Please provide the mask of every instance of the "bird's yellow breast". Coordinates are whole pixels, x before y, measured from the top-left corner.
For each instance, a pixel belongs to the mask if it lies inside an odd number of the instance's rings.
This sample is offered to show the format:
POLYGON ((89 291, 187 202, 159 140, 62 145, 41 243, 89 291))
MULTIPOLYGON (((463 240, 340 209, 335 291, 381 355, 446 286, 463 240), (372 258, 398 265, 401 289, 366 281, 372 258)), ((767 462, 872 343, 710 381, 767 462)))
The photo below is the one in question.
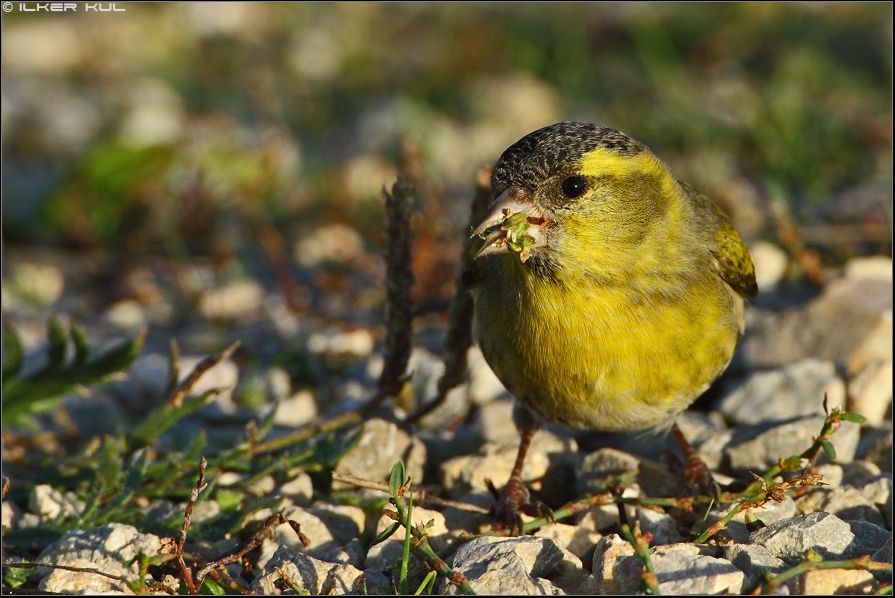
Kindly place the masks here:
POLYGON ((475 336, 487 361, 508 390, 546 420, 566 426, 615 431, 643 429, 661 423, 687 407, 727 367, 740 333, 743 303, 707 266, 703 276, 667 281, 660 293, 646 293, 637 289, 658 286, 633 284, 610 285, 584 277, 560 279, 535 275, 514 256, 496 256, 504 262, 475 291, 475 336))

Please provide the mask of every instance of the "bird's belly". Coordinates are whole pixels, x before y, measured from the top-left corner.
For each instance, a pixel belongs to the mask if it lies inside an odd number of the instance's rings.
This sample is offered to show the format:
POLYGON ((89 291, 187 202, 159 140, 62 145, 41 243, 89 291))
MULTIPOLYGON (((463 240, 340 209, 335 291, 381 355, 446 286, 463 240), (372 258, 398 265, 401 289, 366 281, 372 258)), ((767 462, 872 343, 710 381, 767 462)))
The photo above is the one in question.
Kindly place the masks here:
POLYGON ((532 294, 515 292, 511 300, 497 292, 479 293, 476 301, 475 334, 485 358, 508 390, 547 421, 567 426, 603 430, 638 430, 659 424, 686 408, 719 375, 730 361, 739 335, 736 312, 743 304, 719 282, 694 283, 680 297, 644 300, 624 290, 602 289, 584 293, 550 285, 532 294))

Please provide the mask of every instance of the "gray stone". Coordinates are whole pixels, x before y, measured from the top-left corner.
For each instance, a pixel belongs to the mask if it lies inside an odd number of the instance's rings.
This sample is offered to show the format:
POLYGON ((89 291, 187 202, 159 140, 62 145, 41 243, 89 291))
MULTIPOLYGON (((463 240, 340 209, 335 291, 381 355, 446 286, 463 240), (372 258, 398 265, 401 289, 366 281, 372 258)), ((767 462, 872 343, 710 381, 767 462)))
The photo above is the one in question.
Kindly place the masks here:
MULTIPOLYGON (((767 525, 785 519, 792 517, 798 513, 796 503, 791 499, 787 498, 780 502, 771 500, 761 507, 748 510, 751 518, 759 520, 767 525)), ((750 532, 746 524, 746 512, 743 511, 734 516, 725 528, 727 533, 734 541, 745 543, 749 541, 750 532)), ((709 524, 715 523, 723 517, 723 512, 712 511, 706 519, 709 524)))
MULTIPOLYGON (((422 483, 423 468, 426 458, 426 448, 422 442, 399 428, 395 423, 376 418, 365 422, 360 437, 353 447, 342 458, 336 467, 336 472, 376 481, 387 481, 393 464, 400 460, 404 462, 407 474, 417 483, 422 483)), ((344 488, 346 485, 334 483, 333 488, 344 488)))
POLYGON ((81 514, 85 506, 84 502, 79 499, 71 492, 62 493, 47 484, 39 484, 34 487, 29 495, 28 502, 28 507, 31 512, 37 514, 43 522, 50 521, 59 517, 72 517, 81 514))
POLYGON ((660 592, 666 595, 740 593, 744 579, 744 573, 727 560, 696 554, 689 554, 683 551, 673 551, 663 554, 652 554, 651 559, 657 578, 660 592))
POLYGON ((639 521, 642 531, 653 535, 652 543, 656 545, 671 544, 683 541, 685 539, 679 534, 677 521, 669 514, 638 506, 636 510, 637 514, 637 521, 639 521))
POLYGON ((205 290, 199 298, 198 311, 205 318, 215 320, 243 320, 257 315, 263 302, 264 291, 260 284, 254 280, 248 279, 232 282, 205 290))
MULTIPOLYGON (((830 487, 837 487, 843 484, 845 472, 843 466, 828 463, 815 466, 814 471, 822 476, 822 481, 830 487)), ((856 461, 850 464, 850 469, 858 462, 856 461)))
POLYGON ((749 245, 749 251, 753 260, 758 288, 763 292, 767 292, 773 289, 780 281, 786 272, 789 260, 786 254, 780 247, 766 241, 757 241, 749 245))
POLYGON ((379 593, 390 589, 387 579, 380 575, 372 572, 368 574, 349 564, 324 562, 288 546, 280 546, 263 567, 259 576, 252 584, 253 591, 265 595, 275 595, 283 593, 277 586, 285 581, 287 588, 296 588, 311 595, 356 594, 362 585, 366 585, 367 593, 379 593))
POLYGON ((874 577, 870 571, 862 570, 829 569, 827 570, 816 570, 806 572, 797 583, 801 594, 810 596, 833 595, 857 595, 871 593, 874 589, 874 577))
POLYGON ((595 530, 587 526, 557 523, 539 528, 534 535, 540 537, 551 539, 561 548, 570 552, 583 562, 586 557, 589 559, 595 546, 601 535, 595 530))
POLYGON ((874 462, 863 460, 856 460, 849 464, 847 468, 843 468, 842 480, 840 485, 849 485, 857 487, 861 487, 879 477, 882 473, 879 467, 874 462))
POLYGON ((892 473, 893 441, 893 431, 891 426, 870 430, 865 430, 862 436, 859 455, 865 460, 872 463, 878 467, 881 472, 892 473))
POLYGON ((848 380, 848 409, 865 416, 867 425, 880 426, 885 422, 887 415, 891 422, 893 366, 892 361, 873 361, 867 364, 848 380))
POLYGON ((763 546, 774 556, 794 564, 811 548, 826 559, 837 559, 850 558, 868 553, 869 546, 874 541, 878 542, 873 551, 879 547, 879 540, 874 537, 868 538, 858 538, 852 530, 861 528, 861 524, 880 529, 864 522, 846 522, 829 513, 812 513, 778 521, 751 534, 751 543, 763 546))
POLYGON ((306 389, 301 389, 294 393, 290 396, 279 400, 276 413, 274 419, 275 424, 288 427, 299 427, 312 421, 319 416, 316 402, 313 393, 306 389))
MULTIPOLYGON (((780 459, 800 454, 812 444, 814 436, 818 434, 824 421, 824 417, 807 417, 766 429, 748 440, 730 445, 725 449, 725 453, 730 462, 731 467, 736 470, 757 472, 768 469, 780 459)), ((837 463, 849 463, 855 454, 859 437, 860 429, 855 423, 843 422, 840 428, 830 439, 836 450, 837 463)), ((744 434, 749 434, 762 429, 757 428, 750 431, 741 429, 744 434)), ((819 459, 826 459, 822 453, 819 459)))
MULTIPOLYGON (((893 537, 891 531, 887 539, 879 549, 871 556, 871 560, 878 562, 883 562, 892 564, 893 560, 893 537)), ((878 570, 873 572, 874 577, 881 582, 886 583, 892 583, 892 571, 878 570)))
POLYGON ((780 559, 774 556, 763 546, 746 544, 733 544, 724 547, 724 558, 732 563, 745 574, 743 589, 751 588, 764 579, 764 573, 777 574, 787 569, 788 565, 780 559))
POLYGON ((807 416, 824 416, 822 400, 826 392, 829 408, 845 406, 845 384, 837 375, 835 366, 832 362, 807 359, 775 370, 756 372, 730 391, 720 400, 718 408, 730 422, 736 425, 757 424, 766 421, 778 421, 807 416))
POLYGON ((595 486, 604 481, 608 477, 618 475, 630 471, 638 471, 640 460, 634 456, 612 448, 606 447, 588 454, 584 457, 578 470, 578 493, 583 494, 594 491, 595 486))
POLYGON ((846 521, 857 540, 853 549, 858 556, 875 553, 882 546, 883 546, 890 536, 890 532, 884 528, 868 522, 860 520, 846 521))
POLYGON ((641 587, 640 576, 643 569, 642 562, 635 555, 633 547, 625 540, 616 534, 605 536, 597 543, 592 562, 592 576, 580 587, 579 592, 583 594, 611 595, 626 594, 633 594, 639 591, 641 587))
MULTIPOLYGON (((549 576, 564 558, 563 551, 549 539, 526 536, 510 538, 478 537, 460 546, 451 561, 452 567, 463 574, 474 590, 479 594, 557 595, 562 591, 544 578, 549 576)), ((443 581, 442 590, 449 594, 459 594, 458 588, 443 581)))
MULTIPOLYGON (((403 547, 405 532, 404 527, 400 527, 390 538, 371 547, 367 553, 364 568, 387 572, 400 562, 403 556, 403 547)), ((448 529, 445 522, 445 516, 441 512, 414 506, 412 510, 411 519, 416 525, 424 525, 431 522, 431 526, 427 528, 427 538, 434 551, 439 552, 446 548, 448 543, 448 529)), ((384 515, 377 522, 376 534, 380 533, 393 523, 392 519, 384 515)))
POLYGON ((809 513, 821 511, 831 513, 846 521, 859 520, 870 522, 881 527, 885 527, 885 522, 878 506, 864 495, 863 490, 849 486, 842 486, 835 488, 816 488, 809 493, 799 498, 796 503, 801 513, 809 513))
POLYGON ((313 496, 313 483, 311 478, 307 473, 299 472, 294 478, 282 485, 279 489, 280 494, 287 497, 295 504, 309 504, 313 496))
POLYGON ((753 369, 783 366, 799 359, 811 357, 845 363, 850 372, 858 372, 867 362, 892 360, 892 281, 873 279, 841 278, 826 285, 822 294, 805 308, 792 309, 779 313, 753 308, 750 313, 745 336, 738 351, 738 365, 753 369))
MULTIPOLYGON (((443 463, 440 469, 442 484, 451 496, 458 496, 473 490, 488 490, 484 480, 489 479, 499 488, 506 482, 514 464, 518 448, 519 436, 517 431, 513 438, 498 442, 487 442, 480 446, 478 454, 456 457, 443 463)), ((546 475, 551 468, 560 467, 574 457, 577 446, 574 439, 561 437, 543 429, 536 433, 522 471, 522 477, 524 481, 539 479, 546 475)))
POLYGON ((364 521, 364 514, 360 508, 346 505, 321 505, 313 508, 289 507, 284 512, 285 517, 298 523, 302 532, 310 542, 307 547, 303 546, 299 538, 289 525, 280 525, 274 529, 272 535, 263 542, 257 565, 262 568, 280 547, 288 547, 296 551, 304 552, 318 559, 329 562, 348 563, 359 566, 363 560, 363 554, 360 545, 351 545, 352 540, 356 540, 360 534, 364 521))
MULTIPOLYGON (((40 562, 95 569, 111 574, 135 580, 138 572, 136 557, 142 554, 151 557, 156 556, 161 546, 159 538, 151 534, 142 534, 131 526, 118 523, 113 523, 91 530, 77 530, 68 532, 43 550, 36 560, 40 562), (128 568, 124 563, 131 563, 128 568)), ((126 584, 93 574, 63 575, 55 571, 51 573, 47 568, 40 568, 35 571, 35 575, 44 578, 39 586, 42 590, 66 593, 105 592, 130 592, 126 584)))

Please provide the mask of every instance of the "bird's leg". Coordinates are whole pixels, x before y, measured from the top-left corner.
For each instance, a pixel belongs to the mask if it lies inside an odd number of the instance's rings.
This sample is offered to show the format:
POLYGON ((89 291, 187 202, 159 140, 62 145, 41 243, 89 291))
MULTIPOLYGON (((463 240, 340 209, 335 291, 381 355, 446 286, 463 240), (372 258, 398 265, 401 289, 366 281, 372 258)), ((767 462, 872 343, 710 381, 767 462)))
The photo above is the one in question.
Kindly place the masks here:
POLYGON ((679 427, 675 422, 671 429, 672 434, 684 453, 685 459, 682 469, 682 474, 685 484, 691 491, 695 490, 713 497, 717 504, 720 494, 720 488, 708 467, 688 441, 679 427))
POLYGON ((522 521, 520 513, 535 517, 552 517, 552 511, 543 503, 539 501, 532 501, 530 493, 522 480, 522 471, 524 463, 531 441, 540 426, 530 417, 521 424, 521 439, 515 462, 508 481, 502 490, 498 492, 490 480, 486 480, 489 488, 495 498, 496 503, 492 509, 493 516, 499 521, 507 525, 513 534, 522 535, 522 521))

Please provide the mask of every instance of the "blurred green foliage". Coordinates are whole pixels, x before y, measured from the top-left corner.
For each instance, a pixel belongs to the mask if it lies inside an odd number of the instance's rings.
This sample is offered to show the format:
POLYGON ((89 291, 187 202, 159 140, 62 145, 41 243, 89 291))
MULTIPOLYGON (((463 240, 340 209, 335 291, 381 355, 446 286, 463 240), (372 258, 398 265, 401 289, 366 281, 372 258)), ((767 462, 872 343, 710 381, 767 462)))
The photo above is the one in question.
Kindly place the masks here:
MULTIPOLYGON (((590 120, 622 129, 645 142, 674 166, 679 175, 730 204, 742 199, 729 189, 746 185, 760 198, 773 189, 793 206, 824 213, 843 191, 871 180, 891 181, 892 4, 882 3, 816 4, 352 4, 169 4, 128 5, 126 14, 8 14, 3 21, 3 233, 8 241, 64 243, 117 251, 181 251, 185 245, 203 252, 229 234, 234 218, 285 224, 349 219, 359 229, 379 227, 378 211, 366 208, 394 174, 403 135, 418 143, 427 173, 449 203, 447 215, 461 214, 476 166, 492 162, 503 148, 536 127, 564 119, 590 120)), ((445 235, 457 233, 464 219, 440 223, 445 235)), ((235 227, 237 239, 252 229, 235 227)))

